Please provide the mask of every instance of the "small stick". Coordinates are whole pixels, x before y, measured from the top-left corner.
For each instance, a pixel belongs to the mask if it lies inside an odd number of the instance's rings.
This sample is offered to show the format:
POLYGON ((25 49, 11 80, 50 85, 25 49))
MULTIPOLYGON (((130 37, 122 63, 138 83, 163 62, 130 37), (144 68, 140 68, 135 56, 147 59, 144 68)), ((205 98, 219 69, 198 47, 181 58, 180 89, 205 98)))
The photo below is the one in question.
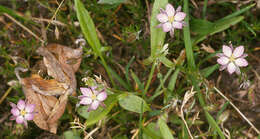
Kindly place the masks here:
POLYGON ((43 40, 34 33, 29 29, 23 25, 11 16, 9 14, 5 13, 4 14, 4 15, 17 24, 29 33, 37 39, 43 43, 44 43, 44 40, 43 40))
POLYGON ((219 93, 226 101, 228 101, 231 105, 242 117, 256 132, 258 134, 260 134, 259 130, 248 120, 242 112, 240 112, 240 111, 227 97, 220 91, 215 87, 214 88, 218 94, 219 93))
POLYGON ((62 1, 59 5, 51 19, 51 22, 49 22, 46 28, 46 30, 47 30, 53 20, 56 16, 56 15, 58 12, 60 8, 64 1, 65 0, 62 0, 62 1))
POLYGON ((12 88, 13 87, 9 87, 8 89, 1 98, 0 100, 0 104, 1 104, 8 94, 11 92, 12 88))

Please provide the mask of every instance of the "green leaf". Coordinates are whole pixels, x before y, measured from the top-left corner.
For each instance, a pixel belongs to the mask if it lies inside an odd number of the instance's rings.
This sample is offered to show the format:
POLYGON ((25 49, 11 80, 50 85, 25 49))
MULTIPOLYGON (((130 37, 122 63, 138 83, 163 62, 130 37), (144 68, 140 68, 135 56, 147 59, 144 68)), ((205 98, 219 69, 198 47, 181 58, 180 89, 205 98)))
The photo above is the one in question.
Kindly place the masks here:
POLYGON ((135 112, 138 113, 146 112, 146 111, 150 110, 149 106, 147 104, 141 97, 131 94, 122 94, 124 95, 120 95, 119 99, 119 103, 121 107, 129 111, 135 112), (142 102, 143 104, 143 111, 142 111, 141 107, 142 109, 142 102))
POLYGON ((83 106, 79 108, 77 112, 78 112, 78 114, 88 120, 86 120, 86 125, 89 126, 94 124, 98 122, 98 121, 103 119, 111 110, 115 105, 116 104, 118 100, 117 98, 118 94, 112 94, 114 95, 109 95, 107 99, 104 102, 106 106, 104 107, 106 108, 101 107, 101 106, 96 110, 88 112, 87 109, 88 111, 88 106, 83 106))
POLYGON ((85 9, 83 4, 79 1, 81 0, 75 0, 76 11, 77 13, 77 17, 80 23, 80 26, 84 35, 87 40, 89 44, 92 48, 94 51, 94 52, 98 54, 98 56, 101 56, 101 45, 97 35, 94 23, 91 17, 90 16, 89 12, 85 9))
POLYGON ((211 27, 207 29, 208 31, 207 33, 198 35, 197 37, 193 38, 192 43, 193 41, 193 45, 195 45, 205 39, 206 39, 207 36, 217 34, 215 33, 221 32, 238 23, 244 19, 244 17, 242 16, 237 16, 239 17, 235 17, 223 20, 216 21, 211 27))
POLYGON ((213 72, 219 68, 219 64, 214 64, 216 65, 210 66, 201 70, 201 74, 206 78, 212 74, 213 72))
POLYGON ((143 136, 143 139, 162 139, 162 137, 161 133, 157 128, 157 124, 153 122, 149 123, 143 130, 144 132, 143 136))
POLYGON ((74 132, 70 130, 71 131, 65 131, 63 134, 64 138, 67 139, 81 139, 79 135, 74 132))
POLYGON ((166 119, 167 115, 166 113, 161 116, 160 117, 158 120, 158 124, 160 129, 160 131, 164 139, 174 139, 174 138, 169 128, 166 123, 166 119))
POLYGON ((165 36, 166 33, 161 30, 163 29, 159 28, 156 28, 156 27, 159 23, 156 17, 160 10, 160 8, 165 8, 165 7, 168 2, 168 0, 155 0, 153 5, 151 19, 150 25, 151 39, 151 56, 155 56, 158 46, 162 46, 164 42, 165 36))
POLYGON ((124 3, 128 0, 99 0, 98 3, 99 4, 111 4, 111 5, 124 3))
POLYGON ((84 36, 91 47, 96 55, 100 57, 102 63, 108 73, 110 80, 114 87, 116 87, 115 83, 114 83, 113 79, 109 70, 106 62, 102 54, 102 50, 105 50, 101 48, 101 45, 97 35, 95 26, 93 21, 91 17, 90 16, 89 12, 85 9, 83 4, 79 1, 81 0, 74 0, 75 4, 76 12, 77 13, 77 17, 79 21, 81 29, 84 35, 84 36))

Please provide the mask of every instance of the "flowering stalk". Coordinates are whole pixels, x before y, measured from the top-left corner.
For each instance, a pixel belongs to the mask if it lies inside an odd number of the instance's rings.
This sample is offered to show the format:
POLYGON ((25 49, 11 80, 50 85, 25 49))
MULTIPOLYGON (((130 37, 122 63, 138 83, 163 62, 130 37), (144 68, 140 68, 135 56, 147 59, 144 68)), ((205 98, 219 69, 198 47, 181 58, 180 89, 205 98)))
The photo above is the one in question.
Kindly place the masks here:
POLYGON ((228 70, 229 74, 231 74, 235 72, 238 74, 241 74, 239 66, 240 67, 245 67, 249 64, 248 63, 245 58, 246 56, 247 58, 247 54, 244 54, 244 46, 239 46, 234 49, 233 48, 232 44, 229 45, 231 46, 223 45, 222 49, 223 53, 221 53, 217 54, 218 57, 217 62, 221 65, 220 70, 223 70, 227 68, 227 72, 228 70))
POLYGON ((170 32, 171 37, 173 37, 174 33, 174 29, 182 29, 185 24, 185 22, 183 21, 186 16, 187 15, 183 12, 181 12, 181 6, 178 7, 176 11, 175 11, 174 7, 170 4, 167 4, 165 10, 164 9, 160 9, 160 12, 157 16, 157 20, 158 19, 160 23, 157 27, 162 27, 163 31, 166 32, 170 32))
POLYGON ((36 105, 27 103, 23 100, 19 100, 17 104, 17 105, 13 103, 10 103, 11 107, 12 107, 11 111, 12 115, 10 119, 13 120, 17 120, 15 121, 19 124, 24 124, 26 128, 28 126, 27 121, 32 120, 33 120, 35 112, 34 114, 34 110, 35 106, 36 105))
POLYGON ((92 86, 94 87, 86 88, 80 88, 81 91, 83 95, 82 95, 78 97, 80 100, 80 104, 85 105, 90 105, 88 109, 88 111, 95 110, 97 109, 99 105, 105 106, 106 105, 102 102, 107 98, 107 94, 104 90, 98 91, 96 86, 92 86))

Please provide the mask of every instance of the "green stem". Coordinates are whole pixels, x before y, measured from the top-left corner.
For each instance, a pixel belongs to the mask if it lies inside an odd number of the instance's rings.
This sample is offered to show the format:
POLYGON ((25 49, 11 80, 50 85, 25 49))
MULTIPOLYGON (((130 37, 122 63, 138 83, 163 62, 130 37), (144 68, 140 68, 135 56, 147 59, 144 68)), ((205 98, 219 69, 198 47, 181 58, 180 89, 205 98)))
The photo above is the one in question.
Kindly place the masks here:
POLYGON ((156 62, 153 62, 152 68, 149 75, 147 83, 145 87, 144 94, 143 92, 144 96, 147 92, 151 82, 155 69, 156 65, 156 62))
POLYGON ((204 0, 203 11, 203 13, 202 16, 204 20, 206 16, 207 5, 208 3, 208 0, 204 0))
POLYGON ((99 54, 99 56, 101 60, 102 64, 107 72, 110 80, 112 84, 113 87, 117 88, 117 87, 111 75, 113 74, 111 74, 106 62, 105 61, 102 55, 103 54, 99 54))

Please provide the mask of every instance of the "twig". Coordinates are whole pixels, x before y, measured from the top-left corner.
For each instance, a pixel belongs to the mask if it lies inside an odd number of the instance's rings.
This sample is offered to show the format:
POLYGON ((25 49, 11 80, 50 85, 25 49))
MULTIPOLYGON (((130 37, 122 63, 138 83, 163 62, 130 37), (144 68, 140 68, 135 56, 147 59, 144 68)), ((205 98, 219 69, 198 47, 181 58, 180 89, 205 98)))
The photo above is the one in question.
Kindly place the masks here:
POLYGON ((43 43, 44 43, 44 40, 43 40, 34 33, 29 29, 25 26, 23 25, 11 16, 9 14, 5 13, 4 14, 4 15, 17 24, 29 33, 37 39, 43 43))
POLYGON ((41 18, 36 18, 34 17, 31 19, 36 21, 43 22, 47 22, 51 24, 62 26, 67 26, 67 25, 59 21, 47 19, 41 18))
POLYGON ((46 30, 47 30, 51 23, 52 21, 53 23, 53 20, 56 16, 60 8, 64 1, 65 0, 62 0, 62 1, 59 5, 51 19, 51 22, 49 22, 46 28, 46 30))
POLYGON ((183 102, 181 108, 181 118, 183 121, 186 127, 190 137, 192 138, 190 139, 193 139, 193 137, 190 131, 186 121, 185 121, 184 117, 183 108, 187 102, 191 97, 193 97, 196 92, 194 91, 193 90, 193 86, 191 90, 191 91, 186 92, 186 94, 185 94, 183 102))
POLYGON ((230 104, 242 117, 256 132, 258 134, 260 134, 259 130, 248 120, 242 112, 240 112, 240 111, 227 97, 219 90, 215 87, 214 88, 218 94, 219 93, 226 101, 228 101, 230 104))
POLYGON ((0 104, 1 104, 8 94, 11 92, 12 88, 13 87, 9 87, 8 89, 1 98, 0 100, 0 104))

